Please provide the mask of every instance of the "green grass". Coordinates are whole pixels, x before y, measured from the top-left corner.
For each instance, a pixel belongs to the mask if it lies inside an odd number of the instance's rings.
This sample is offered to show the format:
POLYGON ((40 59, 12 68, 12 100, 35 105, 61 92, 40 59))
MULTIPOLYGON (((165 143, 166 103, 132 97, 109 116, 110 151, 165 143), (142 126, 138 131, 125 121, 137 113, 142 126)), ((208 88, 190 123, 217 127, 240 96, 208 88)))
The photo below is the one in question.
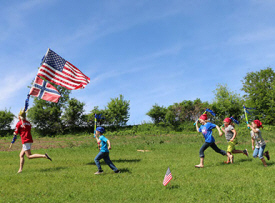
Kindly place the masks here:
MULTIPOLYGON (((227 158, 215 153, 210 147, 205 152, 205 168, 201 169, 193 168, 199 161, 199 150, 204 141, 201 135, 172 135, 150 136, 123 136, 117 137, 105 135, 110 139, 113 148, 110 153, 111 160, 123 173, 115 175, 112 170, 101 161, 105 173, 101 175, 93 175, 97 170, 93 160, 98 152, 95 141, 89 137, 80 136, 72 138, 66 148, 53 148, 33 150, 33 153, 47 153, 53 158, 52 162, 45 159, 36 159, 30 160, 26 159, 22 174, 16 174, 19 166, 19 151, 1 151, 0 176, 0 202, 131 202, 274 202, 275 190, 274 175, 275 177, 273 154, 275 147, 271 133, 263 134, 263 138, 268 138, 267 148, 270 152, 271 159, 265 169, 259 159, 246 158, 243 154, 235 154, 235 163, 231 165, 221 164, 227 158), (170 167, 173 177, 171 181, 166 187, 161 184, 168 166, 170 167), (74 143, 83 140, 87 141, 78 146, 74 143), (150 152, 138 152, 137 149, 146 149, 150 152)), ((241 142, 236 149, 248 149, 251 157, 252 153, 250 139, 248 134, 247 138, 240 138, 241 142)), ((224 150, 227 146, 225 139, 215 136, 217 145, 224 150)), ((55 142, 57 138, 45 138, 49 141, 55 142)), ((39 139, 35 138, 34 147, 39 139)), ((17 141, 18 147, 21 142, 17 141)))

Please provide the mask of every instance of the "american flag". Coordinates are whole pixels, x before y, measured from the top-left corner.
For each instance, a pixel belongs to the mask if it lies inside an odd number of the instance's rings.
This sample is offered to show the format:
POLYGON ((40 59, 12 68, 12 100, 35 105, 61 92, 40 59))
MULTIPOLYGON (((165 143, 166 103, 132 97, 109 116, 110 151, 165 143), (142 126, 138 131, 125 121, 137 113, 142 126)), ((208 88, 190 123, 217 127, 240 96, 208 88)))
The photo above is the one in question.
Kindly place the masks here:
POLYGON ((173 178, 169 167, 168 168, 163 181, 163 185, 165 186, 169 183, 172 178, 173 178))
POLYGON ((44 100, 57 103, 61 95, 60 94, 56 88, 49 83, 45 81, 41 78, 38 76, 37 76, 34 82, 29 94, 37 97, 44 100))
POLYGON ((42 76, 43 77, 47 80, 57 85, 63 86, 64 87, 70 90, 74 90, 76 89, 83 88, 90 82, 90 78, 85 75, 77 68, 69 62, 64 59, 50 49, 48 49, 47 53, 44 57, 38 72, 38 76, 42 76))

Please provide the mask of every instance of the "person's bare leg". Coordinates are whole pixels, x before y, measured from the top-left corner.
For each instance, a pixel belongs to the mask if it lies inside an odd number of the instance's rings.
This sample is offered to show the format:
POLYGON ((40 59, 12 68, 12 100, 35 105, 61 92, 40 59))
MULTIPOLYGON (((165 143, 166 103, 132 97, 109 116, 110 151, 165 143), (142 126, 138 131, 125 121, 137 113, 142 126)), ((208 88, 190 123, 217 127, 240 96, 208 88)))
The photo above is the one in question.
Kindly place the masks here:
POLYGON ((229 156, 231 155, 230 152, 227 152, 227 161, 224 161, 224 163, 229 164, 230 163, 230 159, 229 156))
POLYGON ((231 153, 227 152, 227 154, 226 154, 231 164, 233 164, 234 158, 233 160, 233 155, 231 153))
POLYGON ((46 155, 38 154, 31 154, 31 150, 26 150, 25 152, 26 156, 30 159, 37 158, 47 158, 46 155))
POLYGON ((21 173, 23 168, 24 163, 24 159, 25 151, 22 149, 19 156, 20 158, 20 166, 18 172, 19 173, 21 173))
POLYGON ((200 160, 200 164, 199 165, 195 165, 196 168, 203 168, 204 166, 204 157, 201 157, 200 160))

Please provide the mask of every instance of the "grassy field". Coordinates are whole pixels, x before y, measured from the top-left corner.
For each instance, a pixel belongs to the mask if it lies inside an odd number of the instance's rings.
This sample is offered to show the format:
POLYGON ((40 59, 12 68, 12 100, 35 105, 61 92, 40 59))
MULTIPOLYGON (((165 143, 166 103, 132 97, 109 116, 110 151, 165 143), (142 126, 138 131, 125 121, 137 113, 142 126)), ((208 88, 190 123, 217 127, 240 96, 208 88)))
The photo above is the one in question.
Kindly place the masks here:
MULTIPOLYGON (((93 175, 97 170, 93 160, 98 151, 95 141, 92 137, 85 136, 50 138, 34 138, 33 153, 48 153, 54 161, 43 159, 26 160, 22 174, 16 174, 19 166, 19 152, 22 144, 17 140, 12 152, 7 150, 11 139, 5 138, 0 139, 0 202, 105 202, 274 202, 275 196, 275 184, 274 180, 275 174, 273 156, 275 150, 274 137, 271 133, 263 133, 263 137, 268 140, 266 149, 270 151, 271 159, 268 163, 268 167, 263 167, 260 159, 253 159, 249 134, 245 137, 239 138, 240 142, 236 149, 248 149, 250 153, 250 159, 241 154, 235 155, 235 163, 230 165, 222 164, 227 158, 213 152, 210 148, 206 150, 205 168, 199 169, 194 167, 199 161, 199 150, 204 140, 200 134, 179 135, 145 136, 105 136, 111 140, 112 148, 110 156, 114 164, 123 172, 117 175, 106 165, 102 163, 104 174, 100 175, 93 175), (163 178, 169 165, 173 176, 171 181, 166 187, 162 185, 163 178), (150 150, 146 152, 140 152, 136 150, 150 150)), ((222 149, 226 149, 226 143, 225 138, 215 136, 217 145, 222 149)))

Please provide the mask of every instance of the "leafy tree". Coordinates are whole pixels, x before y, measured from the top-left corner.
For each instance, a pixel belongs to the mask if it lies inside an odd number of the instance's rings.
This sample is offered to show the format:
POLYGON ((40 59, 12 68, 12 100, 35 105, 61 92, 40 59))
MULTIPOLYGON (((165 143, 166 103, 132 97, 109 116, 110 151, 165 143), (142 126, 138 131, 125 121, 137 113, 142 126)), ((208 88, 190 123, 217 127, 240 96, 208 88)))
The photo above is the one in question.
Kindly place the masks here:
POLYGON ((81 102, 74 98, 73 98, 68 101, 68 105, 65 109, 64 113, 62 116, 63 123, 66 127, 68 129, 71 131, 75 130, 76 128, 81 127, 84 123, 84 109, 85 103, 81 102))
POLYGON ((86 117, 86 122, 87 122, 89 126, 94 125, 95 116, 96 115, 94 114, 101 115, 101 118, 99 119, 97 119, 98 125, 102 125, 110 123, 108 121, 108 112, 107 114, 108 110, 106 109, 100 110, 98 106, 95 106, 93 110, 90 111, 90 115, 89 113, 86 117))
POLYGON ((63 87, 54 85, 58 90, 60 92, 61 96, 58 103, 49 102, 38 98, 34 97, 33 107, 30 108, 27 115, 29 120, 30 120, 37 130, 43 135, 61 133, 63 132, 63 127, 61 119, 62 112, 66 105, 69 99, 69 95, 71 91, 63 87))
POLYGON ((4 111, 0 111, 0 130, 10 130, 11 128, 11 126, 10 126, 14 118, 14 114, 13 114, 9 111, 8 111, 5 109, 4 111))
POLYGON ((267 68, 259 71, 246 73, 247 74, 242 82, 243 83, 243 87, 242 89, 245 93, 244 97, 246 101, 245 102, 246 106, 251 107, 255 107, 257 110, 254 115, 256 119, 257 118, 263 120, 265 123, 270 124, 274 124, 275 120, 274 114, 275 94, 275 73, 272 68, 267 68))
POLYGON ((124 99, 123 95, 118 95, 120 96, 116 98, 112 98, 110 102, 108 103, 105 117, 107 118, 109 125, 112 125, 116 127, 124 125, 128 122, 129 119, 130 101, 124 100, 124 99))
POLYGON ((167 112, 165 118, 166 121, 174 126, 177 126, 185 122, 190 122, 196 120, 201 114, 209 105, 208 102, 201 102, 201 100, 199 99, 197 99, 193 101, 189 100, 185 100, 180 103, 176 103, 168 107, 167 112))
POLYGON ((151 118, 154 123, 155 124, 159 124, 161 122, 165 122, 165 118, 167 111, 168 110, 165 107, 157 105, 159 104, 154 104, 156 105, 153 105, 152 109, 149 110, 146 115, 147 115, 151 118))
POLYGON ((226 117, 228 117, 232 116, 237 119, 239 120, 241 115, 243 114, 243 100, 239 94, 232 92, 231 92, 226 84, 224 85, 219 84, 214 92, 215 96, 214 102, 212 103, 211 107, 212 109, 216 114, 215 120, 220 120, 220 121, 226 117))

